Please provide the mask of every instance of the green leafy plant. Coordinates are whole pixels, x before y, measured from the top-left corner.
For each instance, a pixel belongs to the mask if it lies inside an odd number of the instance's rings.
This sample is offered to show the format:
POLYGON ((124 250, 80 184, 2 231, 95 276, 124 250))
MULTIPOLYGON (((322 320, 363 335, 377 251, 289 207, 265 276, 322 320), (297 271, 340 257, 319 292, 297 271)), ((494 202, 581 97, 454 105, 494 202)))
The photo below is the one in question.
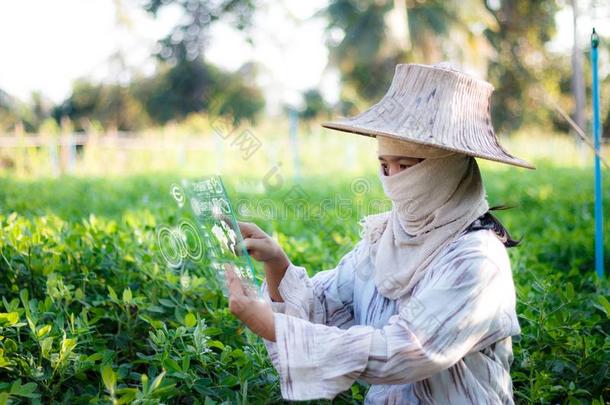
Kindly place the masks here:
MULTIPOLYGON (((168 178, 163 175, 110 180, 62 178, 61 185, 44 180, 25 182, 0 177, 0 403, 183 403, 204 404, 227 403, 281 403, 277 375, 260 340, 248 331, 229 313, 224 295, 206 276, 186 267, 182 273, 168 268, 157 257, 155 230, 158 224, 172 222, 173 207, 164 203, 168 178)), ((593 271, 592 183, 589 172, 544 166, 531 175, 511 177, 502 172, 484 172, 490 203, 519 203, 516 209, 496 213, 515 238, 523 237, 522 246, 509 250, 517 292, 522 338, 514 341, 514 360, 511 371, 517 403, 581 403, 602 404, 610 398, 610 312, 608 279, 598 280, 593 271)), ((293 262, 306 266, 311 273, 334 267, 342 255, 359 239, 357 221, 367 210, 347 212, 327 206, 327 210, 300 217, 249 217, 278 239, 293 262)), ((304 179, 300 184, 311 207, 320 207, 328 197, 342 197, 363 208, 384 196, 374 177, 364 179, 374 186, 365 195, 351 191, 352 178, 331 179, 304 179)), ((367 384, 357 384, 336 399, 339 403, 360 403, 366 394, 367 384)), ((263 197, 281 207, 291 183, 269 193, 263 197)), ((255 201, 262 196, 241 193, 238 198, 255 201)))

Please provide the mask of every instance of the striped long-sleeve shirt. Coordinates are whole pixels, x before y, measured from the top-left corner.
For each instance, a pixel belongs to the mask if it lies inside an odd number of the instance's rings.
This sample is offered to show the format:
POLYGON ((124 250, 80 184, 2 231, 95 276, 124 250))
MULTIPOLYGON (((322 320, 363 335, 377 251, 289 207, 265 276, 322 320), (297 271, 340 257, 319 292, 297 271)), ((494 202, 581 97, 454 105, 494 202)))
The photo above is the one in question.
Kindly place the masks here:
POLYGON ((364 403, 378 404, 513 404, 512 383, 509 372, 513 359, 511 336, 521 333, 515 309, 515 291, 509 259, 505 247, 491 230, 478 230, 462 234, 435 258, 424 277, 415 287, 407 300, 390 300, 377 293, 373 276, 374 269, 369 253, 369 242, 364 238, 339 263, 336 268, 320 272, 310 278, 303 267, 290 264, 279 286, 279 291, 285 302, 271 302, 265 283, 262 287, 264 297, 270 301, 274 311, 276 342, 264 341, 273 364, 279 373, 281 392, 284 399, 295 400, 330 398, 347 389, 358 379, 371 384, 364 403))

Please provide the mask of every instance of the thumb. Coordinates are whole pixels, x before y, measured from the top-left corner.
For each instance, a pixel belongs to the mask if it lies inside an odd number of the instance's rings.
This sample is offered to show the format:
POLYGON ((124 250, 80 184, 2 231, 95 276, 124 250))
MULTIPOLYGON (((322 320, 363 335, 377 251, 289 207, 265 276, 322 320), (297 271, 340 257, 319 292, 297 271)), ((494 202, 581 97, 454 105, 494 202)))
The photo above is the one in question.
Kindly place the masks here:
POLYGON ((240 295, 247 295, 247 291, 245 289, 242 281, 239 275, 237 270, 233 264, 225 263, 224 266, 227 280, 228 288, 231 294, 240 295))

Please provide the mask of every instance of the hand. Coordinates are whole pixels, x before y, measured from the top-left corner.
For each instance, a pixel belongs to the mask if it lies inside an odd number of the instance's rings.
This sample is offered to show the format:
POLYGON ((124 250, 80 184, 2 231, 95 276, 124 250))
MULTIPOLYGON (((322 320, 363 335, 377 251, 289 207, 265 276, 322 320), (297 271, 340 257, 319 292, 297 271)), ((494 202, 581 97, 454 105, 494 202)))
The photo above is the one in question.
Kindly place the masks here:
POLYGON ((254 223, 237 222, 244 240, 240 243, 254 259, 260 262, 271 264, 275 267, 283 267, 284 270, 289 264, 288 257, 276 241, 263 231, 254 223))
POLYGON ((233 266, 229 264, 225 264, 225 274, 229 291, 229 308, 232 314, 242 321, 252 332, 265 339, 270 341, 275 342, 276 338, 273 312, 270 304, 259 298, 254 291, 244 284, 236 272, 233 266))
POLYGON ((238 222, 240 231, 244 239, 240 244, 247 249, 249 253, 255 260, 263 262, 269 295, 272 300, 276 302, 283 302, 283 298, 279 291, 279 285, 290 265, 290 261, 285 253, 276 241, 259 228, 256 224, 250 223, 238 222))

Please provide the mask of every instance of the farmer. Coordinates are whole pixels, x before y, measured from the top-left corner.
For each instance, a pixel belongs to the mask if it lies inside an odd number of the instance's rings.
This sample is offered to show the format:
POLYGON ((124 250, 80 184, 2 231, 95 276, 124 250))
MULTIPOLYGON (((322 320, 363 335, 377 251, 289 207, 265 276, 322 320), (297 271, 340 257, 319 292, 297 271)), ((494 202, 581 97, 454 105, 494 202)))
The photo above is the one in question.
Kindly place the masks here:
POLYGON ((513 403, 513 389, 509 370, 513 360, 511 336, 521 334, 515 307, 516 297, 507 248, 517 244, 490 211, 476 157, 533 169, 532 165, 507 153, 496 140, 490 117, 491 85, 442 63, 437 65, 398 64, 392 83, 382 100, 358 116, 323 125, 329 128, 377 138, 380 182, 393 207, 390 211, 363 218, 363 239, 331 270, 323 271, 310 278, 305 269, 292 263, 277 243, 254 224, 241 223, 245 245, 255 259, 264 263, 266 279, 262 286, 264 301, 249 292, 229 267, 226 274, 230 292, 229 309, 263 340, 279 376, 282 397, 290 400, 331 399, 358 380, 371 384, 365 403, 384 404, 454 404, 513 403))

